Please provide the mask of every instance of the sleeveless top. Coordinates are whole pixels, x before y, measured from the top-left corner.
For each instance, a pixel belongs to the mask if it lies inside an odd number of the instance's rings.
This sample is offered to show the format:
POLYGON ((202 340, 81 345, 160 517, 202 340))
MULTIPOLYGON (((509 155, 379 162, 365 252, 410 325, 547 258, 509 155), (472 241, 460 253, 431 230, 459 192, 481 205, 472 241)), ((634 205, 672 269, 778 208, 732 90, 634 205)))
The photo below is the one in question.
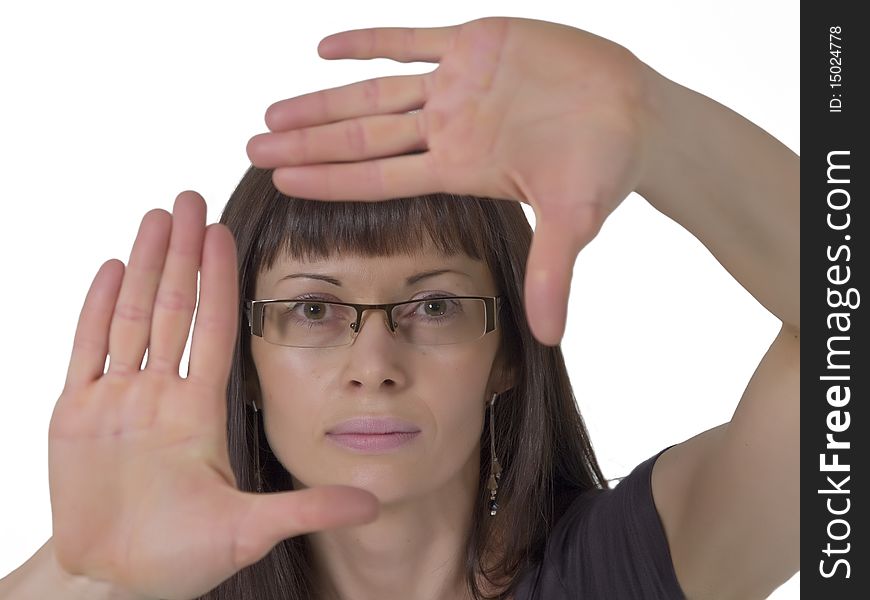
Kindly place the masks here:
POLYGON ((558 520, 548 538, 543 561, 522 575, 513 597, 519 600, 686 600, 677 579, 665 533, 652 496, 651 475, 655 461, 669 446, 640 464, 614 488, 590 490, 577 497, 558 520))

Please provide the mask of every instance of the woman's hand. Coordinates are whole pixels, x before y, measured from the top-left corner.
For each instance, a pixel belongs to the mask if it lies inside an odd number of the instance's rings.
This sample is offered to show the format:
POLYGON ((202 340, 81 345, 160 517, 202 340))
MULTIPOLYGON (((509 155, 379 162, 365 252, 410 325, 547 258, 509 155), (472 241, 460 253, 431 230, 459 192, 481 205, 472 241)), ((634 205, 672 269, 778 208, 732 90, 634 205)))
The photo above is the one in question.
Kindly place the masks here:
POLYGON ((247 153, 256 167, 274 168, 274 185, 285 194, 327 200, 379 200, 440 191, 517 200, 531 204, 536 216, 536 230, 529 257, 525 298, 529 323, 538 341, 556 345, 563 335, 572 268, 577 254, 599 231, 604 220, 638 184, 645 161, 649 125, 648 84, 654 72, 622 46, 569 26, 527 19, 485 18, 448 28, 378 28, 344 32, 327 37, 319 45, 320 56, 331 59, 384 57, 403 62, 422 61, 441 63, 433 72, 421 75, 378 78, 278 102, 268 108, 265 121, 272 132, 251 138, 247 153))
POLYGON ((195 191, 179 194, 172 215, 157 208, 144 216, 127 268, 116 259, 105 262, 94 279, 81 312, 65 386, 52 415, 49 434, 49 468, 55 552, 60 565, 71 574, 106 581, 137 594, 171 600, 194 598, 207 592, 244 567, 258 561, 280 540, 303 533, 370 521, 377 515, 377 501, 370 493, 343 486, 328 486, 278 494, 250 494, 239 491, 230 465, 226 437, 226 388, 236 338, 239 306, 235 245, 230 231, 221 223, 205 227, 206 204, 195 191), (201 270, 201 294, 193 334, 187 378, 179 377, 179 367, 197 300, 197 270, 201 270), (140 369, 147 347, 148 363, 140 369), (111 362, 104 374, 107 352, 111 362))

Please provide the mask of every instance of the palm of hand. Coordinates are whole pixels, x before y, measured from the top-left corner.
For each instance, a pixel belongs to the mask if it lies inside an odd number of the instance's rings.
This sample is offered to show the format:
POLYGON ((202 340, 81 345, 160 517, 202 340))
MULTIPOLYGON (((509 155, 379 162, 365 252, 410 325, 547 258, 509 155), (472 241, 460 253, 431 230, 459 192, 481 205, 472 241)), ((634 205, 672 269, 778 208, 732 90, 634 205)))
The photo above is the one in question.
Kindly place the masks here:
POLYGON ((391 58, 402 61, 438 61, 440 66, 429 74, 400 78, 384 78, 314 93, 277 103, 267 110, 267 122, 274 133, 254 137, 247 148, 254 165, 274 169, 275 186, 285 194, 328 200, 376 200, 442 191, 522 201, 534 207, 537 226, 527 267, 526 308, 533 334, 543 343, 557 344, 564 328, 572 267, 577 254, 596 236, 606 218, 638 184, 643 166, 648 122, 644 65, 621 46, 571 27, 527 19, 487 18, 452 27, 410 30, 393 28, 342 32, 321 42, 321 54, 328 58, 391 58))
POLYGON ((55 407, 49 429, 49 472, 55 554, 58 564, 69 573, 114 584, 121 591, 168 599, 198 597, 264 556, 282 539, 322 529, 370 521, 377 511, 376 499, 370 493, 345 486, 319 486, 299 491, 253 495, 239 490, 230 464, 227 440, 226 390, 238 323, 236 250, 231 232, 223 225, 204 226, 206 207, 198 193, 181 193, 173 215, 154 210, 143 219, 127 270, 118 270, 116 260, 105 263, 93 281, 80 316, 65 386, 55 407), (201 272, 200 300, 193 332, 187 378, 179 377, 179 367, 196 300, 197 272, 201 272), (147 349, 148 364, 139 370, 147 349), (107 354, 112 360, 104 373, 107 354))
POLYGON ((225 437, 221 415, 202 415, 203 407, 217 406, 211 392, 189 381, 144 372, 129 376, 106 376, 84 388, 64 393, 54 413, 50 430, 50 476, 55 543, 61 558, 78 572, 156 597, 185 598, 198 596, 238 569, 234 548, 236 518, 245 512, 249 502, 238 492, 225 447, 215 443, 225 437))
POLYGON ((536 217, 536 229, 527 269, 530 275, 525 293, 530 325, 542 341, 554 343, 561 338, 575 257, 597 234, 606 218, 635 187, 639 178, 641 147, 641 100, 634 58, 618 46, 594 36, 585 36, 575 29, 537 21, 521 21, 519 25, 503 19, 474 21, 460 28, 454 44, 430 77, 428 100, 422 113, 433 173, 437 174, 440 189, 488 197, 516 199, 532 206, 536 217), (557 316, 547 324, 536 317, 549 314, 557 316))
POLYGON ((432 168, 438 173, 442 188, 450 191, 517 200, 531 204, 540 216, 569 209, 581 204, 598 204, 607 215, 636 184, 640 163, 641 92, 634 59, 624 48, 569 27, 525 19, 483 19, 462 25, 437 69, 425 77, 427 102, 421 113, 432 168), (627 189, 627 193, 611 202, 615 192, 627 189))

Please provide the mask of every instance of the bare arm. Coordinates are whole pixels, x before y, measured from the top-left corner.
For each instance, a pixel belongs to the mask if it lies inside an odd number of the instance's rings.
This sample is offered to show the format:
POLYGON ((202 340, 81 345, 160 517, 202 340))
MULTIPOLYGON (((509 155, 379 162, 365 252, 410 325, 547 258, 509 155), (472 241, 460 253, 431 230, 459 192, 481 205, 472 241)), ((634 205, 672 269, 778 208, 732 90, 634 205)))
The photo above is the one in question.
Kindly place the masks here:
MULTIPOLYGON (((695 235, 740 284, 784 324, 751 379, 730 421, 677 445, 663 454, 653 469, 653 495, 664 525, 678 578, 688 598, 722 600, 766 597, 799 569, 799 424, 800 316, 799 235, 799 157, 755 124, 711 99, 657 75, 654 86, 656 142, 638 191, 656 208, 695 235)), ((705 401, 703 388, 696 401, 705 401)))
POLYGON ((655 208, 677 222, 697 237, 740 284, 792 331, 800 331, 800 159, 794 152, 759 127, 728 108, 701 94, 655 74, 650 85, 654 118, 652 151, 648 153, 646 167, 637 191, 655 208))

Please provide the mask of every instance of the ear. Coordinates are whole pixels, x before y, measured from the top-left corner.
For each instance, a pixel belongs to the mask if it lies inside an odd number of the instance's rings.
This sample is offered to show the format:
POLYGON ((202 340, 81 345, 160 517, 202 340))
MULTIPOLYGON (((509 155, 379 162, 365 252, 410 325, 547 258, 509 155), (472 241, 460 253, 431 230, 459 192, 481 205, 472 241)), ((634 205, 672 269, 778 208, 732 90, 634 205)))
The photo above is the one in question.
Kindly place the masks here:
POLYGON ((246 401, 249 403, 255 403, 259 411, 262 410, 262 398, 258 375, 252 363, 245 364, 245 368, 242 372, 246 374, 243 377, 244 381, 246 401))
POLYGON ((516 386, 518 382, 518 373, 516 367, 508 361, 500 349, 492 366, 488 388, 490 393, 496 393, 500 394, 516 386))

